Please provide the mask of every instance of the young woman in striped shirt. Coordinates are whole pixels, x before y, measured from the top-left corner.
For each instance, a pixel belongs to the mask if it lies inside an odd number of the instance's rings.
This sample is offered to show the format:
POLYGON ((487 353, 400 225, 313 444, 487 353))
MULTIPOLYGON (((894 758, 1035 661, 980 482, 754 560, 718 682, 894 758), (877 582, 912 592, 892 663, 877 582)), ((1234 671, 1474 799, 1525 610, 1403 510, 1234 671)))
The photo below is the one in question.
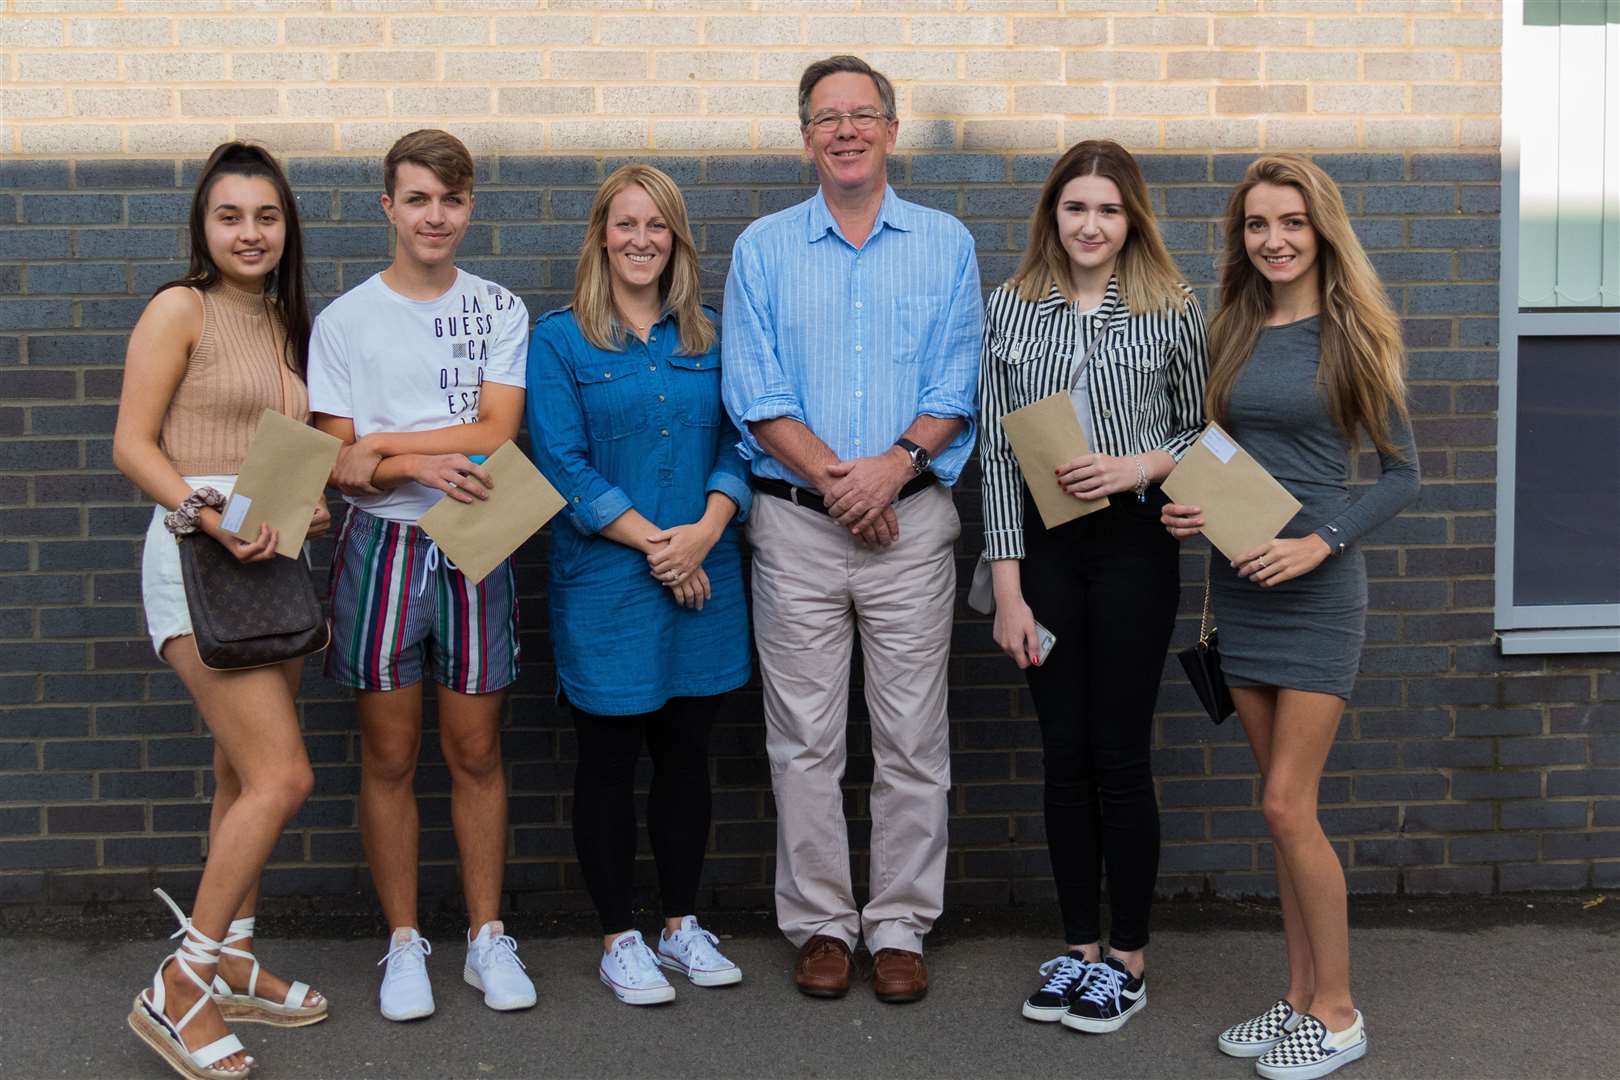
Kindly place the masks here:
POLYGON ((1065 950, 1040 967, 1047 980, 1023 1005, 1023 1016, 1096 1033, 1116 1030, 1146 1003, 1144 952, 1158 861, 1159 829, 1150 760, 1153 709, 1179 597, 1178 547, 1159 526, 1160 482, 1200 433, 1207 360, 1202 312, 1164 248, 1143 176, 1132 157, 1115 142, 1079 142, 1054 165, 1031 220, 1029 245, 1014 277, 989 297, 981 362, 981 454, 986 556, 991 562, 996 607, 994 639, 1026 674, 1042 730, 1046 832, 1065 932, 1065 950), (1091 450, 1057 469, 1061 487, 1078 498, 1110 500, 1106 508, 1051 530, 1044 529, 1000 422, 1002 415, 1056 393, 1069 393, 1091 450), (1106 865, 1112 922, 1106 956, 1101 941, 1098 893, 1106 865), (1037 638, 1036 621, 1053 632, 1060 660, 1049 665, 1037 638))

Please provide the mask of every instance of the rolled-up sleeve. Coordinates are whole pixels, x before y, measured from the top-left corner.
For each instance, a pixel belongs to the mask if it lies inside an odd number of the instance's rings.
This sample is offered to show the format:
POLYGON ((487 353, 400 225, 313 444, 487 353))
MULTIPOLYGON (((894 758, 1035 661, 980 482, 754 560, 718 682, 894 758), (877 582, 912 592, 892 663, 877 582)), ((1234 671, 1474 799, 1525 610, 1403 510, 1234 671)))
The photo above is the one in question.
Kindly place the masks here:
POLYGON ((738 506, 733 521, 740 524, 746 521, 751 508, 752 490, 750 483, 750 468, 739 448, 739 433, 729 419, 723 421, 717 458, 706 482, 706 492, 718 492, 730 498, 738 506))
POLYGON ((955 483, 970 456, 977 436, 977 398, 980 373, 980 350, 983 333, 983 305, 974 241, 966 229, 959 226, 961 240, 954 259, 953 288, 943 319, 938 349, 919 396, 919 414, 966 420, 964 428, 940 454, 935 456, 934 472, 946 483, 955 483))
POLYGON ((526 410, 532 450, 539 469, 566 500, 568 519, 583 535, 594 535, 633 506, 626 492, 605 478, 591 465, 583 405, 566 351, 569 345, 558 323, 543 320, 534 327, 529 344, 526 374, 527 389, 526 410))
POLYGON ((722 388, 725 407, 739 434, 738 452, 744 460, 768 454, 749 431, 749 423, 784 417, 805 422, 803 405, 789 382, 777 354, 776 337, 770 309, 760 290, 764 280, 758 253, 748 233, 737 240, 724 292, 722 388))

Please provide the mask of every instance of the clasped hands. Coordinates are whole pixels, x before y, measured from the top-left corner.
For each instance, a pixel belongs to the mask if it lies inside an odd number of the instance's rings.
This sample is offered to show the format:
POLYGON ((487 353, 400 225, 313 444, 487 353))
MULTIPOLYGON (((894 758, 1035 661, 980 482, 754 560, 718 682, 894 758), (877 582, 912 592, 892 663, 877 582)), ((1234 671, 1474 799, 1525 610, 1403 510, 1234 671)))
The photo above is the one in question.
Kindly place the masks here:
POLYGON ((701 521, 675 526, 652 533, 645 538, 649 547, 646 556, 650 574, 672 592, 674 598, 681 606, 701 610, 705 601, 713 597, 710 582, 701 564, 722 533, 701 521))
POLYGON ((908 456, 895 447, 881 454, 837 462, 827 468, 821 491, 829 516, 840 525, 848 529, 863 544, 870 547, 887 547, 899 539, 899 526, 893 505, 902 487, 915 475, 908 456))

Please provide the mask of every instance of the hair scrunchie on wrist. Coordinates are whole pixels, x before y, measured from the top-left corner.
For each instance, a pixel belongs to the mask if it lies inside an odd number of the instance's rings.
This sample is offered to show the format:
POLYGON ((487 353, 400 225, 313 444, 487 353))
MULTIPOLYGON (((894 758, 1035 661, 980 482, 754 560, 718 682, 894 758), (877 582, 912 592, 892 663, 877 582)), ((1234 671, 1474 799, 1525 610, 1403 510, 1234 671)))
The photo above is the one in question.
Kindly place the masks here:
POLYGON ((226 497, 213 487, 205 486, 196 490, 184 500, 180 504, 175 510, 166 514, 163 519, 166 529, 177 537, 188 535, 197 531, 199 514, 203 508, 222 510, 226 504, 226 497))

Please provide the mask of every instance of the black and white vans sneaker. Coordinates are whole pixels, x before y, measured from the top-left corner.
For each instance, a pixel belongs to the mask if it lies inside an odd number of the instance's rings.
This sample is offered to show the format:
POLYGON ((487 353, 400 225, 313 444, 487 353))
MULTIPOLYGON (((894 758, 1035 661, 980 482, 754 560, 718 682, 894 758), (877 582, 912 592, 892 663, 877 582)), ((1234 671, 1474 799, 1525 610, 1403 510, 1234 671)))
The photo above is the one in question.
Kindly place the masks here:
POLYGON ((1328 1032, 1320 1020, 1309 1014, 1304 1014, 1295 1029, 1256 1062, 1256 1073, 1267 1080, 1315 1080, 1328 1075, 1343 1066, 1363 1057, 1367 1049, 1367 1038, 1361 1014, 1357 1010, 1353 1024, 1342 1032, 1328 1032))
POLYGON ((1120 1028, 1147 1003, 1145 976, 1133 978, 1123 963, 1115 957, 1107 957, 1102 964, 1093 966, 1083 991, 1061 1018, 1063 1026, 1091 1033, 1108 1033, 1120 1028))
POLYGON ((1264 1013, 1226 1029, 1218 1038, 1218 1048, 1227 1055, 1242 1058, 1260 1057, 1277 1045, 1298 1026, 1303 1014, 1297 1013, 1286 999, 1280 999, 1264 1013))
POLYGON ((1067 952, 1042 964, 1038 970, 1048 980, 1025 1001, 1022 1007, 1022 1015, 1028 1019, 1044 1022, 1057 1022, 1061 1020, 1084 987, 1093 969, 1102 966, 1088 962, 1077 952, 1067 952))

